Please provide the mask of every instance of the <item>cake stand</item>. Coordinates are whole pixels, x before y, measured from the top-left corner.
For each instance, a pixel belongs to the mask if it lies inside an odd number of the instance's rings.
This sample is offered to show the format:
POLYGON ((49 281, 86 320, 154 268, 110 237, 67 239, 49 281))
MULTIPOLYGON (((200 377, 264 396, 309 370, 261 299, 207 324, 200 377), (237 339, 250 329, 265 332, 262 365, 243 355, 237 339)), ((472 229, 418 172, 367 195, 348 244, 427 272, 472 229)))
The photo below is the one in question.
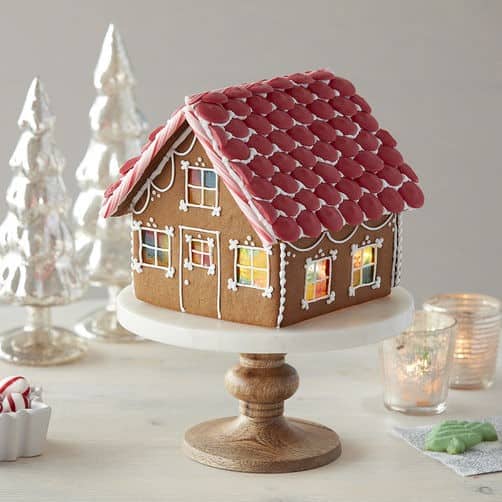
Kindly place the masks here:
POLYGON ((127 329, 146 339, 186 348, 240 353, 240 363, 226 373, 225 382, 226 388, 240 403, 240 416, 215 419, 194 426, 185 433, 184 448, 187 455, 194 460, 213 467, 244 472, 290 472, 316 468, 335 460, 341 453, 340 439, 334 431, 320 424, 284 416, 284 401, 294 394, 299 384, 299 376, 293 367, 285 363, 285 353, 315 352, 344 349, 372 343, 399 334, 411 323, 413 314, 413 298, 404 288, 394 288, 389 296, 328 314, 281 329, 265 328, 212 319, 165 309, 137 300, 130 285, 118 295, 118 321, 127 329))

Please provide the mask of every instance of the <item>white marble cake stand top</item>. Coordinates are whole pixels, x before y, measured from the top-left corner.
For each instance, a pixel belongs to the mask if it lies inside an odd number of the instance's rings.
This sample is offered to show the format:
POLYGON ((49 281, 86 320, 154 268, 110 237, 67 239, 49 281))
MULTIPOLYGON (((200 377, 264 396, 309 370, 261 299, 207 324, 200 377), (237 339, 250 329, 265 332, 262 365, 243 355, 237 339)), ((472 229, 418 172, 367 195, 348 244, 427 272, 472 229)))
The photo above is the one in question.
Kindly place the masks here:
POLYGON ((411 323, 414 309, 413 299, 410 293, 402 287, 394 288, 389 296, 327 314, 281 329, 259 327, 225 321, 169 310, 140 301, 135 297, 132 286, 128 286, 119 294, 117 302, 119 322, 127 329, 141 337, 162 343, 192 349, 242 353, 283 353, 316 352, 347 349, 352 347, 371 344, 400 333, 411 323))

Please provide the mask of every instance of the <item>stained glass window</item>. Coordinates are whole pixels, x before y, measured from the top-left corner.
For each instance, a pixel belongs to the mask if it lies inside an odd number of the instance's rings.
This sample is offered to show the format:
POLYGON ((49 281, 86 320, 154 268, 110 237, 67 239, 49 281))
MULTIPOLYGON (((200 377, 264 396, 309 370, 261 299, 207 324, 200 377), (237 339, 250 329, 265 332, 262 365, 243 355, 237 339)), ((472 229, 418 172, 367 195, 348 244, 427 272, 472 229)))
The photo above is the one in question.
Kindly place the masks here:
POLYGON ((141 229, 141 259, 143 264, 158 268, 166 268, 170 267, 170 238, 166 231, 156 229, 141 229))
POLYGON ((265 290, 268 286, 269 279, 268 258, 266 250, 262 248, 258 248, 243 246, 239 246, 236 251, 237 252, 236 265, 236 280, 238 285, 252 287, 265 290))
POLYGON ((323 258, 318 260, 312 261, 306 266, 305 293, 305 299, 308 303, 314 301, 329 297, 330 292, 331 270, 331 258, 323 258))
POLYGON ((212 264, 212 249, 209 244, 208 240, 196 239, 192 239, 190 242, 190 251, 191 261, 192 265, 197 267, 202 268, 208 269, 212 264))
POLYGON ((352 280, 351 284, 353 288, 356 288, 364 286, 371 285, 375 282, 376 275, 377 255, 377 248, 374 244, 373 245, 365 246, 356 250, 352 258, 352 280))
POLYGON ((191 165, 187 166, 187 176, 186 180, 187 186, 187 204, 194 206, 208 208, 213 208, 217 206, 217 175, 214 170, 210 167, 201 166, 198 161, 195 165, 191 165))

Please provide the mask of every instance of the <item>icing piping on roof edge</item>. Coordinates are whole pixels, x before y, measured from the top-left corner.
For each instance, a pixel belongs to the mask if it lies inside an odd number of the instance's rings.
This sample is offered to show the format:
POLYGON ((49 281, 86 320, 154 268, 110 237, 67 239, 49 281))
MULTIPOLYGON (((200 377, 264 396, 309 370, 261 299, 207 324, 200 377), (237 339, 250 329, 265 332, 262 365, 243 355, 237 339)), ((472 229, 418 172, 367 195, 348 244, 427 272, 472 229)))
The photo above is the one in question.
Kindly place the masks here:
POLYGON ((104 217, 113 216, 137 185, 151 161, 186 120, 206 151, 215 170, 266 246, 278 241, 293 242, 303 237, 317 237, 324 231, 339 231, 345 224, 354 225, 391 213, 399 213, 407 209, 421 207, 425 201, 417 177, 396 148, 396 142, 389 132, 380 128, 366 101, 358 95, 350 82, 325 69, 290 75, 198 94, 185 99, 185 105, 177 109, 165 125, 154 130, 139 156, 129 160, 121 167, 121 178, 106 190, 102 211, 104 217))

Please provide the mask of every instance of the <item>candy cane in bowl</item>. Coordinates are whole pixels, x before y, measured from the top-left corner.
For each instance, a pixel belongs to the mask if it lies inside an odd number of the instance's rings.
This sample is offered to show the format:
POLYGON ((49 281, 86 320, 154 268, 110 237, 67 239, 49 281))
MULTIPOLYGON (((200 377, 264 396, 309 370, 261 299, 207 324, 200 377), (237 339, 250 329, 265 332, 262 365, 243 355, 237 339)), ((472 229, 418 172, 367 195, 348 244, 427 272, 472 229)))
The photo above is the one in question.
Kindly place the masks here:
POLYGON ((41 455, 45 443, 51 412, 51 408, 42 401, 40 388, 31 387, 27 379, 21 376, 10 376, 0 380, 0 461, 13 461, 20 457, 29 457, 41 455))

